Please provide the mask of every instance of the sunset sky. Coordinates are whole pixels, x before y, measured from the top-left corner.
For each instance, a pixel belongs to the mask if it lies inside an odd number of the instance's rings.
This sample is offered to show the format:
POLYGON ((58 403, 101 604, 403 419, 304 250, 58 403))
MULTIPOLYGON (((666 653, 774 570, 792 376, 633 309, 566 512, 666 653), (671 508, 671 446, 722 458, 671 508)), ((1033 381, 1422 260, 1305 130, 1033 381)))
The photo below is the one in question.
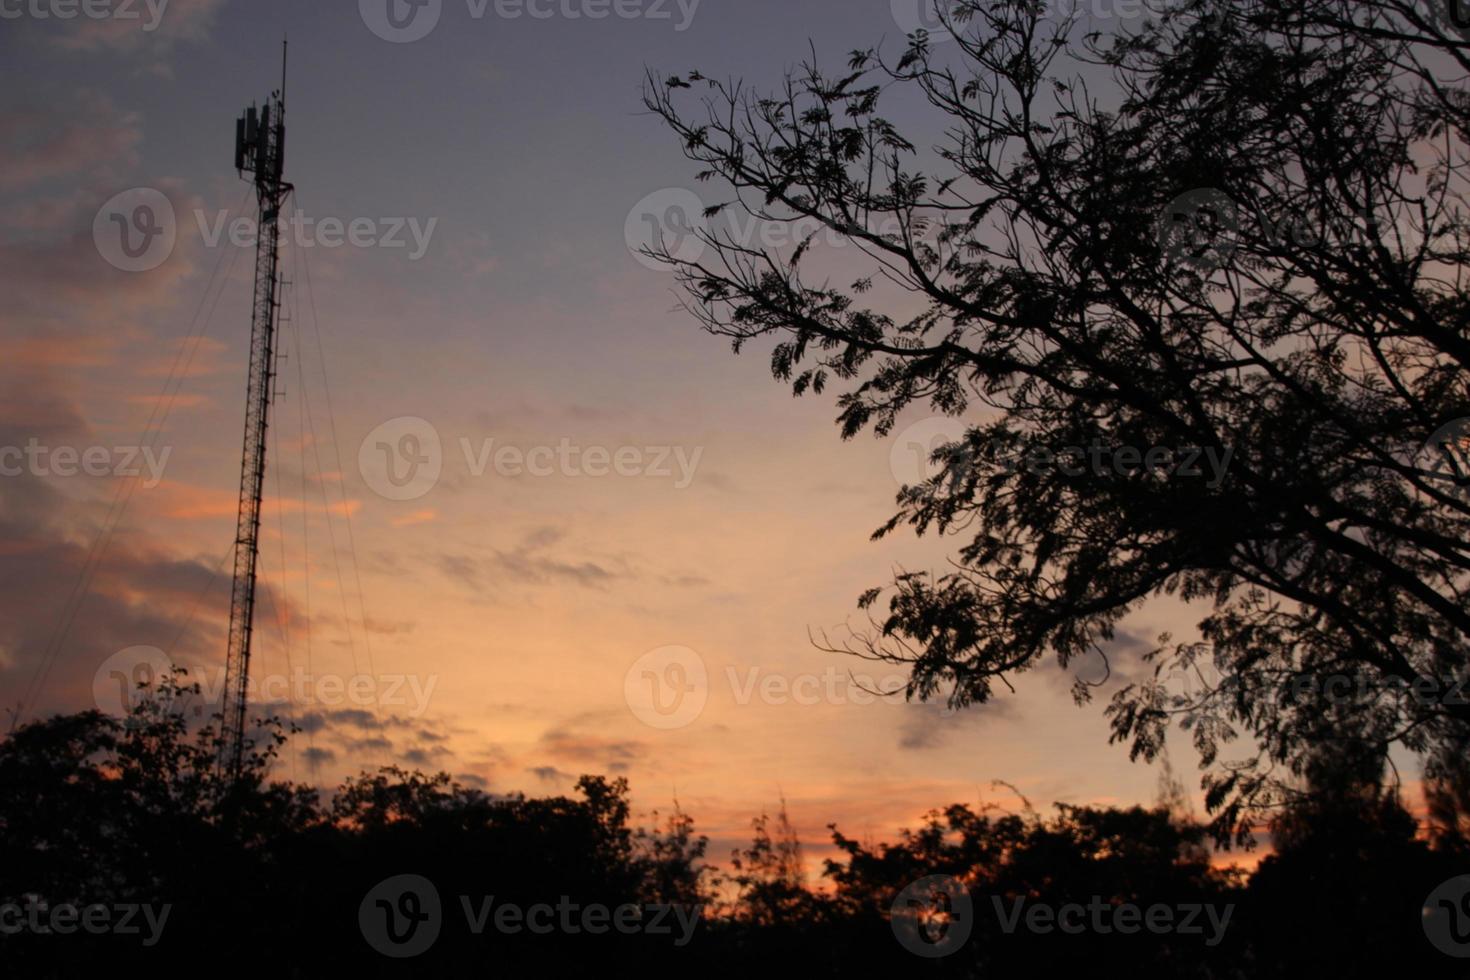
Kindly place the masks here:
MULTIPOLYGON (((888 690, 903 683, 894 669, 819 650, 810 637, 863 624, 855 599, 900 569, 943 568, 946 541, 868 537, 891 513, 903 474, 920 471, 914 445, 946 430, 916 412, 896 438, 840 440, 832 394, 797 399, 771 378, 762 348, 737 357, 677 307, 673 278, 632 254, 649 213, 677 226, 678 203, 714 194, 639 99, 645 69, 740 77, 767 88, 816 49, 836 69, 857 46, 903 44, 902 0, 635 0, 514 4, 442 0, 433 29, 406 44, 385 40, 371 1, 183 0, 134 4, 138 20, 39 17, 15 0, 0 23, 0 56, 20 83, 0 92, 0 310, 0 447, 37 448, 0 487, 0 691, 25 717, 117 704, 110 673, 162 655, 215 686, 224 658, 244 400, 253 248, 228 229, 255 211, 232 160, 235 115, 278 85, 281 36, 290 35, 287 173, 309 231, 286 230, 287 312, 267 480, 256 676, 306 730, 284 751, 279 776, 326 785, 379 764, 441 770, 488 792, 567 793, 582 772, 628 777, 639 810, 685 808, 721 860, 783 796, 811 857, 823 855, 829 821, 849 834, 885 838, 949 802, 1015 801, 992 780, 1010 782, 1034 802, 1153 802, 1160 774, 1108 743, 1103 705, 1163 630, 1188 637, 1191 612, 1161 603, 1132 619, 1111 650, 1112 676, 1091 706, 1077 709, 1056 663, 1016 679, 1017 694, 965 711, 865 698, 848 672, 888 690), (122 269, 110 213, 161 197, 173 213, 166 256, 146 272, 122 269), (701 711, 688 718, 650 712, 637 695, 653 677, 676 681, 702 662, 701 711), (138 476, 69 474, 64 448, 119 469, 149 422, 167 416, 138 476), (394 486, 383 446, 419 456, 418 483, 394 486), (343 692, 355 675, 378 678, 366 700, 343 692), (297 671, 314 679, 304 700, 289 681, 297 671), (68 600, 85 572, 86 592, 74 614, 68 600)), ((939 123, 900 96, 890 114, 922 145, 939 139, 939 123)), ((1192 790, 1196 758, 1176 732, 1174 765, 1192 790)), ((862 258, 836 247, 818 260, 843 269, 862 258)), ((1076 665, 1087 679, 1102 679, 1102 663, 1076 665)))

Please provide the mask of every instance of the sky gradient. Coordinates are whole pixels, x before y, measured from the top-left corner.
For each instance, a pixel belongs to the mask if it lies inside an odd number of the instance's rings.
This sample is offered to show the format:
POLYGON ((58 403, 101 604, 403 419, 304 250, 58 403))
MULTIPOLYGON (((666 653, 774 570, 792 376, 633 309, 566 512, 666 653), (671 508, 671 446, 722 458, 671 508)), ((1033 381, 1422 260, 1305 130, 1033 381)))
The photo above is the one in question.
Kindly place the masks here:
MULTIPOLYGON (((0 447, 36 448, 0 487, 0 690, 26 717, 117 703, 115 676, 162 657, 217 685, 224 655, 249 325, 251 200, 231 167, 234 116, 277 84, 281 36, 291 36, 287 169, 303 221, 286 232, 287 319, 270 443, 255 677, 305 731, 284 752, 281 776, 326 785, 379 764, 442 770, 489 792, 566 793, 581 772, 628 776, 641 811, 683 806, 723 860, 756 815, 785 801, 810 855, 821 856, 831 821, 848 834, 883 838, 949 802, 1015 801, 1003 779, 1035 802, 1152 802, 1160 774, 1108 743, 1102 706, 1164 629, 1188 636, 1189 613, 1164 603, 1133 619, 1111 649, 1111 676, 1092 705, 1077 709, 1055 663, 1016 679, 1017 694, 964 712, 871 698, 850 678, 887 690, 903 682, 893 669, 818 650, 811 635, 862 624, 855 598, 901 569, 942 568, 947 543, 903 534, 872 543, 904 476, 921 466, 913 446, 943 431, 918 412, 895 438, 840 441, 831 395, 797 399, 770 378, 764 350, 736 357, 677 308, 672 276, 642 264, 628 246, 650 212, 677 226, 675 204, 710 192, 639 98, 645 68, 741 77, 767 88, 816 49, 829 66, 860 45, 902 46, 903 18, 887 0, 563 3, 528 8, 444 1, 432 32, 405 44, 375 34, 370 4, 171 0, 151 30, 145 3, 137 20, 37 17, 28 0, 0 18, 0 53, 17 81, 0 94, 0 290, 0 447), (146 271, 122 269, 110 213, 130 214, 143 192, 172 209, 167 255, 146 271), (652 681, 687 681, 690 663, 703 664, 702 709, 663 714, 638 699, 652 681), (93 476, 55 451, 97 449, 93 476), (125 457, 166 413, 150 456, 125 457), (366 697, 349 691, 356 676, 377 678, 366 697), (602 9, 642 12, 640 16, 568 17, 602 9)), ((923 145, 939 139, 936 121, 897 95, 892 116, 923 145)), ((1195 757, 1176 739, 1175 767, 1191 789, 1195 757)), ((837 247, 817 259, 843 269, 855 259, 837 247)), ((1077 668, 1102 681, 1101 663, 1077 668)))

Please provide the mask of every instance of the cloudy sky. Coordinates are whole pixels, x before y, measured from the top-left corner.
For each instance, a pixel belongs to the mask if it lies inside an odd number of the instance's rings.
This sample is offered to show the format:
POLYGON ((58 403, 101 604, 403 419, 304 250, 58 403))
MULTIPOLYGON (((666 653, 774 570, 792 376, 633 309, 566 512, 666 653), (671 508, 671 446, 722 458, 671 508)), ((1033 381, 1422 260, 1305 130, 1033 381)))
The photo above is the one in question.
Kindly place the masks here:
MULTIPOLYGON (((385 763, 444 770, 491 792, 565 793, 581 772, 628 776, 640 811, 683 805, 724 858, 755 815, 784 799, 813 856, 835 820, 846 833, 886 836, 948 802, 1011 799, 1004 779, 1037 803, 1152 801, 1159 775, 1108 743, 1101 703, 1077 709, 1055 664, 1016 680, 1017 694, 960 714, 868 696, 903 681, 889 669, 819 650, 810 638, 861 624, 855 598, 901 569, 941 568, 946 543, 901 536, 869 542, 939 425, 917 411, 896 438, 839 440, 831 397, 797 399, 770 378, 761 350, 737 357, 678 310, 671 277, 632 254, 651 226, 676 234, 707 188, 639 98, 645 67, 775 83, 810 52, 839 65, 851 49, 882 42, 894 52, 915 22, 900 0, 444 0, 389 16, 386 1, 178 0, 80 6, 49 0, 2 0, 0 50, 13 83, 0 92, 0 449, 0 543, 0 691, 25 717, 119 703, 118 679, 170 662, 217 690, 224 653, 249 331, 252 199, 231 166, 235 115, 278 85, 281 36, 290 36, 288 169, 298 218, 285 232, 286 320, 270 447, 255 680, 304 730, 282 757, 280 776, 323 783, 385 763)), ((1130 675, 1158 632, 1190 622, 1178 609, 1151 607, 1115 644, 1110 685, 1130 675)), ((915 111, 911 134, 921 144, 938 139, 937 122, 915 111)), ((1191 786, 1193 759, 1180 744, 1174 758, 1191 786)), ((834 266, 857 260, 831 244, 834 266)))

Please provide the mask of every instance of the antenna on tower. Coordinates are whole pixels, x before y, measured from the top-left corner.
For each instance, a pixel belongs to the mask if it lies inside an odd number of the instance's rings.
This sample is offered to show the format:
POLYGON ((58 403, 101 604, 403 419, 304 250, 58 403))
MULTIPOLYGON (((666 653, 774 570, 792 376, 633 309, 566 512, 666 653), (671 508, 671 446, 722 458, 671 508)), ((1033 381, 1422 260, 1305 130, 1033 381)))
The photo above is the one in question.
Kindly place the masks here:
POLYGON ((232 787, 238 784, 244 765, 247 721, 248 685, 256 595, 260 524, 266 462, 267 433, 276 359, 276 340, 280 311, 280 213, 294 186, 284 180, 286 43, 283 39, 282 84, 260 107, 250 106, 236 122, 235 166, 241 177, 253 179, 257 202, 257 242, 244 437, 235 544, 235 557, 227 651, 219 766, 232 787))

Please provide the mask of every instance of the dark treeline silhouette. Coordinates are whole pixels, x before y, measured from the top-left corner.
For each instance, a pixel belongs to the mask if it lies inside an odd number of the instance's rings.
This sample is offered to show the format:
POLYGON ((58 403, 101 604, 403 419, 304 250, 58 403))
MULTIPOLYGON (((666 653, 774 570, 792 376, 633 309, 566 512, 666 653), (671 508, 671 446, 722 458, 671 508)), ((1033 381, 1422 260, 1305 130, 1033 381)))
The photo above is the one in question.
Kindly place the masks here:
POLYGON ((953 804, 888 844, 861 841, 831 827, 838 857, 827 860, 822 888, 805 881, 799 841, 784 811, 754 820, 752 842, 723 866, 710 860, 691 815, 676 810, 645 829, 633 826, 626 781, 585 775, 574 797, 495 796, 438 776, 389 768, 349 780, 329 795, 266 777, 291 734, 279 720, 263 726, 243 784, 232 792, 216 773, 217 737, 214 727, 190 729, 180 705, 195 692, 168 678, 121 720, 92 711, 26 724, 0 743, 0 905, 170 907, 160 934, 40 934, 25 928, 0 936, 0 957, 11 976, 77 976, 103 962, 116 969, 271 969, 288 976, 337 975, 593 975, 619 962, 651 975, 748 976, 753 969, 812 976, 872 975, 874 969, 949 976, 1056 975, 1054 971, 1157 977, 1381 976, 1392 970, 1441 968, 1445 960, 1426 941, 1418 922, 1425 897, 1470 857, 1455 827, 1424 836, 1399 801, 1373 779, 1348 779, 1341 760, 1324 759, 1317 779, 1271 826, 1274 849, 1252 876, 1212 866, 1206 830, 1174 796, 1151 809, 1058 805, 1052 814, 953 804), (1212 908, 1229 918, 1218 931, 1202 914, 1196 934, 1085 930, 1076 935, 1005 926, 1019 908, 1097 904, 1212 908), (638 906, 641 928, 596 935, 557 928, 543 935, 470 925, 490 895, 500 905, 638 906), (437 939, 411 959, 385 955, 369 935, 388 908, 436 915, 437 939), (382 881, 411 874, 432 882, 440 906, 397 904, 361 911, 382 881), (936 875, 963 883, 968 910, 919 892, 916 906, 901 901, 906 889, 936 875), (672 915, 654 930, 659 905, 700 907, 700 918, 685 935, 672 915), (914 951, 963 928, 965 939, 941 958, 922 958, 914 951), (906 940, 899 934, 911 907, 918 918, 906 940))

